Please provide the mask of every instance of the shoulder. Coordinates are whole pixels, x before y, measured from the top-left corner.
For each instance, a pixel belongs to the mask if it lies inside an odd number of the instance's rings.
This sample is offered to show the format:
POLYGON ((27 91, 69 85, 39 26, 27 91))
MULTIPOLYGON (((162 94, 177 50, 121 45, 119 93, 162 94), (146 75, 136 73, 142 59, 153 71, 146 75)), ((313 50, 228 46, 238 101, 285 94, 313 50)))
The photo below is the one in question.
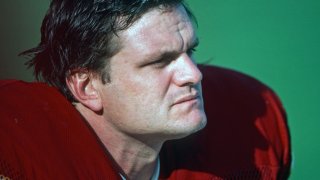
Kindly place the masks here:
POLYGON ((86 177, 91 178, 104 176, 105 177, 115 177, 118 175, 113 172, 112 162, 108 159, 104 150, 94 134, 71 103, 66 100, 56 89, 43 83, 29 83, 21 81, 11 80, 0 80, 0 96, 1 100, 0 107, 0 155, 0 170, 1 174, 9 178, 46 179, 73 179, 77 177, 86 177))

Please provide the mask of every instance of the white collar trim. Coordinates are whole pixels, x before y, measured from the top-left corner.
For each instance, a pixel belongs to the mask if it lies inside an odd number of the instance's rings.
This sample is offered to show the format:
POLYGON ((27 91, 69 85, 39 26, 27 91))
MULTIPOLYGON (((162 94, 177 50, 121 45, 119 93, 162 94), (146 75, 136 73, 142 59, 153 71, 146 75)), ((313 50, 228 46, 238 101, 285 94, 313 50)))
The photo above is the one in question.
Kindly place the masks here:
MULTIPOLYGON (((158 180, 160 175, 160 159, 158 155, 156 166, 155 169, 151 178, 151 180, 158 180)), ((120 173, 119 173, 121 177, 122 180, 126 180, 126 178, 120 173)))

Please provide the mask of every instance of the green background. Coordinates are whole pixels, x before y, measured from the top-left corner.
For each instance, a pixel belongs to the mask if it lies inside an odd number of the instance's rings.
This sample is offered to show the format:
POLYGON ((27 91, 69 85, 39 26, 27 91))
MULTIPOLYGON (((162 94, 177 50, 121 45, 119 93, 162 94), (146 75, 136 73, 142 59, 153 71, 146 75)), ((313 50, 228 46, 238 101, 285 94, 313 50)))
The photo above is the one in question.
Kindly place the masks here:
MULTIPOLYGON (((318 164, 320 160, 320 142, 319 138, 320 132, 320 83, 318 79, 320 74, 320 0, 222 0, 202 1, 188 0, 189 4, 196 16, 199 24, 198 31, 200 42, 196 55, 199 61, 235 69, 253 76, 269 85, 278 93, 287 111, 291 133, 293 150, 293 163, 291 180, 310 179, 318 179, 318 164)), ((49 3, 47 0, 16 0, 12 1, 4 0, 0 2, 0 79, 9 78, 22 79, 32 81, 32 73, 24 68, 25 59, 17 56, 19 52, 36 45, 40 38, 39 31, 42 18, 49 3)))

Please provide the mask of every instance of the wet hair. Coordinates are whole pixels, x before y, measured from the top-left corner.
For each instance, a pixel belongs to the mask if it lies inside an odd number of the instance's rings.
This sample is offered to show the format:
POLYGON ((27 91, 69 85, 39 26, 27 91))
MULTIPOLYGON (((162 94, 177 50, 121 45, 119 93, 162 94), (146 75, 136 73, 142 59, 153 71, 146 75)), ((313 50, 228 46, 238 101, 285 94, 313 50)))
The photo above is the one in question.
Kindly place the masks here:
POLYGON ((194 20, 194 17, 191 12, 186 6, 183 0, 52 0, 48 11, 42 23, 41 30, 41 40, 38 46, 29 50, 22 52, 20 55, 32 57, 26 64, 29 68, 33 67, 35 77, 38 81, 42 81, 52 86, 56 87, 66 96, 69 101, 75 101, 66 84, 66 78, 71 74, 82 70, 91 71, 100 75, 103 83, 109 82, 110 78, 108 62, 111 57, 120 50, 121 44, 114 39, 118 32, 128 28, 145 13, 153 8, 172 7, 180 4, 184 6, 189 16, 194 20))

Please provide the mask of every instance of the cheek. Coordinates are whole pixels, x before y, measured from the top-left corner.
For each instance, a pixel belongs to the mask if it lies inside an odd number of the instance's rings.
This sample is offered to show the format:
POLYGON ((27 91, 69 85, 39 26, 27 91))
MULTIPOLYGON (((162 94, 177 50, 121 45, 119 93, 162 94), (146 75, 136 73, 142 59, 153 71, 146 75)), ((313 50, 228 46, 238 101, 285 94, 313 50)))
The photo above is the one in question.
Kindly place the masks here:
POLYGON ((171 80, 171 76, 170 71, 164 69, 158 70, 150 68, 146 68, 146 69, 127 72, 120 74, 115 78, 106 87, 108 92, 106 101, 108 101, 112 104, 118 108, 121 108, 128 112, 133 112, 138 110, 147 111, 159 111, 159 109, 164 109, 163 107, 168 105, 169 93, 169 89, 171 80))
POLYGON ((148 98, 153 98, 153 100, 159 99, 163 99, 167 95, 171 80, 171 76, 170 72, 169 72, 164 69, 159 70, 150 68, 150 69, 140 71, 137 73, 132 73, 136 75, 131 76, 127 76, 127 78, 126 79, 122 79, 123 83, 124 91, 128 91, 126 92, 129 93, 134 96, 142 96, 145 98, 144 99, 148 100, 148 98))

